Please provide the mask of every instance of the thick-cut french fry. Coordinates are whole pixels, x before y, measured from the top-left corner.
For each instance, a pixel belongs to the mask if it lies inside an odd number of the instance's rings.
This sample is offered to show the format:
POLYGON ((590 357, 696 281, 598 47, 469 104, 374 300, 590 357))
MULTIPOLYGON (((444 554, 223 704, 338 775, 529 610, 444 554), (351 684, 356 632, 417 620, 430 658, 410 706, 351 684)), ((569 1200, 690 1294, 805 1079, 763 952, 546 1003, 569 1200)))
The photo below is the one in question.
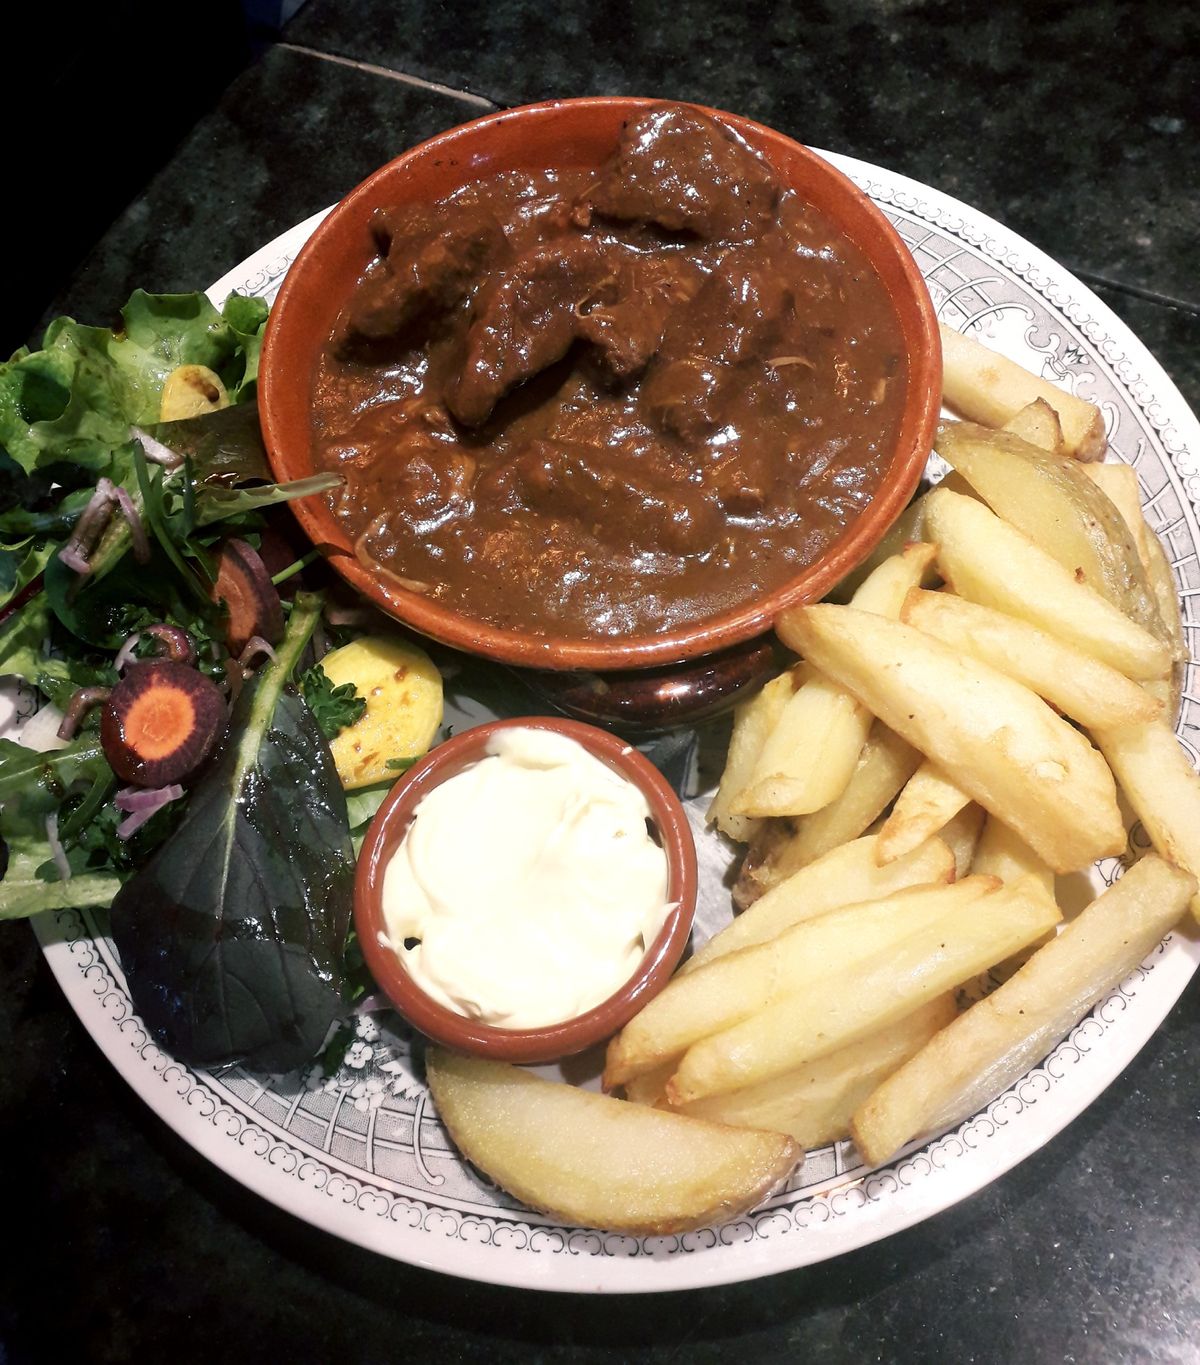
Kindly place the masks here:
POLYGON ((1020 531, 977 502, 940 488, 931 496, 926 514, 927 526, 938 543, 938 559, 943 572, 958 595, 1018 617, 1064 639, 1135 679, 1165 676, 1172 660, 1167 645, 1126 616, 1106 598, 1076 578, 1020 531))
POLYGON ((1036 1063, 1104 994, 1126 977, 1178 921, 1197 886, 1194 878, 1150 854, 1042 948, 1010 980, 961 1015, 879 1087, 854 1116, 851 1130, 860 1152, 870 1165, 885 1162, 915 1135, 949 1128, 973 1113, 1036 1063))
POLYGON ((975 802, 971 802, 946 824, 937 835, 950 849, 955 861, 955 875, 957 879, 965 878, 972 869, 972 864, 985 819, 985 810, 975 802))
POLYGON ((847 607, 820 605, 804 608, 797 622, 806 657, 857 696, 876 715, 943 768, 973 799, 1017 830, 1056 871, 1070 872, 1124 848, 1125 837, 1111 772, 1089 743, 1035 694, 987 665, 959 656, 942 643, 903 624, 847 607))
POLYGON ((959 883, 910 888, 883 899, 832 910, 789 929, 775 939, 719 957, 693 973, 677 976, 635 1016, 609 1044, 603 1080, 606 1091, 683 1053, 693 1043, 740 1023, 785 997, 819 988, 831 975, 852 976, 856 964, 912 940, 926 925, 947 923, 952 912, 963 913, 1000 884, 992 878, 969 878, 959 883))
MULTIPOLYGON (((1012 884, 1026 878, 1039 887, 1050 901, 1055 901, 1055 878, 1053 872, 1025 841, 1001 821, 989 816, 984 825, 970 869, 975 874, 997 876, 1006 884, 1012 884)), ((1054 930, 1049 930, 1046 935, 990 969, 989 976, 995 981, 1006 981, 1025 963, 1032 954, 1054 935, 1054 930)))
POLYGON ((851 1116, 879 1085, 951 1021, 957 1013, 953 993, 946 993, 884 1030, 798 1069, 746 1089, 700 1100, 688 1106, 681 1112, 732 1126, 787 1133, 808 1151, 848 1137, 851 1116))
MULTIPOLYGON (((954 909, 847 970, 834 962, 802 991, 793 992, 724 1031, 704 1038, 686 1051, 667 1087, 668 1102, 679 1107, 707 1096, 742 1089, 815 1060, 882 1029, 1010 955, 1057 923, 1059 915, 1037 888, 1021 884, 977 897, 964 908, 954 909)), ((969 879, 939 892, 944 897, 975 880, 969 879)))
MULTIPOLYGON (((841 796, 822 810, 791 822, 791 833, 771 832, 763 841, 763 853, 756 858, 753 844, 738 884, 766 891, 829 851, 859 836, 875 821, 920 764, 921 753, 877 720, 870 731, 851 781, 841 796)), ((745 892, 739 897, 735 887, 735 897, 743 907, 755 898, 745 892)))
POLYGON ((878 833, 876 855, 881 867, 917 848, 946 825, 972 799, 933 762, 926 760, 916 771, 899 795, 892 811, 878 833))
POLYGON ((666 1086, 676 1066, 673 1060, 658 1067, 630 1078, 622 1087, 629 1102, 651 1107, 666 1107, 665 1094, 666 1086))
POLYGON ((1055 891, 1054 873, 1032 848, 1008 826, 993 816, 989 816, 984 824, 971 867, 973 873, 998 877, 1004 884, 1011 884, 1030 877, 1053 900, 1055 891))
MULTIPOLYGON (((843 688, 815 675, 797 690, 763 744, 747 789, 733 801, 733 812, 750 817, 805 815, 821 809, 841 795, 851 780, 873 719, 843 688)), ((911 545, 884 563, 858 589, 853 600, 857 608, 897 618, 909 589, 919 585, 933 561, 933 546, 911 545)), ((787 643, 786 616, 776 628, 787 643)))
POLYGON ((908 887, 955 880, 955 862, 949 847, 939 839, 930 838, 904 856, 879 866, 876 836, 859 838, 830 851, 770 890, 699 949, 679 974, 689 973, 730 952, 772 939, 797 924, 843 906, 884 898, 908 887))
POLYGON ((939 429, 934 448, 973 488, 1000 518, 1016 528, 1078 581, 1093 589, 1136 623, 1159 638, 1162 626, 1133 537, 1115 506, 1074 460, 1056 458, 1007 432, 987 430, 972 423, 944 423, 939 429))
MULTIPOLYGON (((1044 398, 1038 398, 1022 408, 1004 424, 1003 429, 1017 436, 1028 443, 1056 456, 1062 456, 1066 453, 1062 427, 1059 415, 1044 398)), ((1086 464, 1079 467, 1086 469, 1094 467, 1086 464)))
POLYGON ((914 590, 906 601, 901 620, 1013 678, 1047 700, 1065 714, 1089 727, 1109 727, 1147 722, 1161 714, 1162 704, 1142 687, 1091 654, 1059 640, 1028 622, 951 594, 914 590))
MULTIPOLYGON (((825 600, 848 605, 860 587, 885 561, 901 553, 907 545, 923 542, 924 512, 928 492, 913 500, 895 521, 869 556, 830 591, 825 600)), ((972 488, 958 472, 950 469, 939 485, 964 494, 974 496, 972 488)), ((931 577, 927 570, 925 578, 931 577)))
POLYGON ((747 788, 732 803, 735 816, 759 817, 796 815, 818 810, 837 797, 849 782, 873 719, 845 690, 818 674, 809 678, 788 701, 778 721, 765 740, 747 788))
POLYGON ((1059 414, 1066 452, 1082 460, 1102 459, 1107 441, 1102 415, 1096 406, 1061 389, 942 323, 941 330, 943 357, 943 393, 946 403, 968 419, 1000 428, 1034 399, 1042 398, 1059 414))
MULTIPOLYGON (((1143 726, 1093 734, 1135 813, 1142 822, 1157 853, 1189 873, 1200 878, 1200 779, 1168 726, 1162 721, 1143 726)), ((1200 921, 1200 897, 1193 901, 1193 912, 1200 921)))
POLYGON ((752 838, 757 828, 757 821, 733 812, 733 802, 748 782, 768 734, 773 730, 793 692, 794 675, 788 671, 771 680, 752 698, 735 709, 734 725, 725 767, 718 790, 707 812, 708 821, 734 840, 745 842, 752 838))

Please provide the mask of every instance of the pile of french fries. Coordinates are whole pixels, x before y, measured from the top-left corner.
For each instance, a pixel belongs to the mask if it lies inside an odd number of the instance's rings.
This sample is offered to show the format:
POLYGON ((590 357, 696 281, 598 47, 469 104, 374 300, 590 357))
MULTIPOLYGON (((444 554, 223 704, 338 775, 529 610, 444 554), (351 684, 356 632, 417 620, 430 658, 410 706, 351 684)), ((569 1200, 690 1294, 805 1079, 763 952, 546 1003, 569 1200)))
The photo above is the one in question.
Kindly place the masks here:
POLYGON ((946 399, 970 421, 943 424, 935 447, 953 472, 914 504, 835 602, 796 609, 776 624, 798 661, 739 709, 711 821, 748 849, 734 897, 742 910, 609 1045, 604 1083, 634 1102, 737 1127, 785 1133, 806 1149, 851 1136, 868 1164, 883 1163, 914 1138, 942 1130, 971 1115, 1039 1060, 1200 901, 1200 783, 1172 733, 1184 640, 1169 565, 1140 511, 1136 477, 1127 466, 1085 463, 1104 453, 1100 412, 947 329, 943 332, 946 399), (1118 786, 1156 849, 1066 924, 1055 898, 1055 879, 1127 850, 1118 786))

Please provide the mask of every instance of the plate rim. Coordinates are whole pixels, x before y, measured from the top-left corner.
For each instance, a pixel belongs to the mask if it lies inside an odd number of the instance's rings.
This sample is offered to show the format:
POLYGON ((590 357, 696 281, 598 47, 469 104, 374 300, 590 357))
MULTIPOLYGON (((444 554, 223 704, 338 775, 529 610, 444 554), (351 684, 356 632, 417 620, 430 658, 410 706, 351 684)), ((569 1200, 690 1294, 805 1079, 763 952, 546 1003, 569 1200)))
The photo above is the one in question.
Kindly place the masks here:
MULTIPOLYGON (((982 1189, 1039 1150, 1111 1086, 1169 1013, 1200 964, 1200 942, 1175 934, 1157 948, 1131 977, 1087 1015, 1052 1053, 977 1115, 927 1143, 913 1144, 887 1166, 793 1202, 815 1211, 813 1224, 758 1241, 757 1225, 741 1220, 696 1235, 694 1247, 601 1256, 571 1250, 567 1237, 551 1254, 495 1252, 475 1259, 443 1230, 344 1213, 353 1179, 307 1155, 286 1135, 276 1136, 245 1118, 206 1086, 206 1073, 194 1073, 159 1050, 130 1009, 121 1010, 120 992, 94 942, 68 936, 67 912, 33 921, 43 952, 73 1011, 113 1067, 157 1116, 224 1174, 314 1227, 404 1263, 485 1283, 562 1292, 644 1293, 703 1288, 766 1276, 814 1264, 903 1231, 982 1189), (978 1130, 985 1124, 1003 1128, 1014 1118, 1003 1110, 1020 1087, 1051 1088, 1068 1081, 1022 1139, 991 1146, 978 1130), (1140 1028, 1110 1030, 1150 976, 1163 991, 1135 1006, 1140 1028), (855 1217, 885 1201, 883 1218, 855 1217), (232 1160, 231 1136, 251 1155, 232 1160), (1105 1034, 1109 1041, 1097 1052, 1090 1045, 1105 1034), (276 1154, 290 1148, 296 1159, 276 1154)), ((1133 331, 1081 281, 1043 252, 988 216, 923 183, 846 155, 819 151, 885 208, 890 205, 967 236, 979 250, 1001 262, 1089 341, 1117 384, 1153 427, 1169 457, 1193 543, 1200 546, 1195 507, 1200 490, 1200 426, 1176 386, 1133 331)), ((323 209, 270 240, 221 277, 207 292, 217 304, 233 289, 267 295, 286 271, 293 253, 329 210, 323 209)), ((485 1221, 524 1230, 528 1242, 565 1233, 593 1239, 612 1235, 519 1220, 499 1209, 485 1221)), ((393 1207, 417 1210, 420 1201, 396 1196, 393 1207)), ((1032 1092, 1020 1105, 1036 1106, 1041 1096, 1032 1092)), ((757 1218, 773 1218, 771 1202, 757 1218)))

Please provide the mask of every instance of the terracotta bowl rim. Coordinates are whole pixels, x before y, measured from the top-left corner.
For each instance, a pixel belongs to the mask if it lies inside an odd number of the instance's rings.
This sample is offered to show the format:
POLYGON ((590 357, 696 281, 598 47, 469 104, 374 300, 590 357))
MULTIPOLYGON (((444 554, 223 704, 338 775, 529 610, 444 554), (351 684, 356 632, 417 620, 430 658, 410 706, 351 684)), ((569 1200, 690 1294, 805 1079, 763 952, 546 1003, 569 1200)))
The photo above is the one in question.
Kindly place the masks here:
MULTIPOLYGON (((313 544, 326 548, 331 563, 346 581, 384 611, 422 634, 473 654, 522 667, 614 671, 686 661, 768 632, 782 610, 820 598, 869 554, 913 495, 928 457, 941 404, 941 349, 936 313, 920 270, 900 235, 877 206, 846 175, 814 151, 766 125, 729 112, 693 103, 689 106, 720 119, 769 156, 768 147, 784 149, 816 179, 824 178, 859 218, 866 236, 854 238, 874 268, 887 259, 905 285, 890 296, 908 343, 909 388, 899 427, 911 431, 911 440, 899 443, 883 482, 873 499, 820 559, 778 589, 730 610, 669 631, 616 639, 577 639, 489 625, 394 583, 381 573, 373 573, 344 548, 344 534, 322 498, 300 499, 290 507, 313 544)), ((277 406, 285 405, 293 382, 287 367, 294 315, 302 333, 303 309, 295 304, 307 289, 319 290, 324 276, 313 263, 341 223, 350 222, 381 184, 391 183, 415 162, 439 158, 464 162, 463 184, 470 178, 469 144, 516 120, 552 119, 562 115, 633 113, 659 103, 690 103, 631 96, 587 96, 543 101, 494 112, 443 131, 401 153, 369 175, 332 208, 301 249, 284 278, 267 323, 260 360, 259 389, 263 435, 274 476, 281 481, 313 472, 305 450, 303 464, 286 453, 277 406)), ((791 176, 786 182, 802 189, 806 181, 791 176)))
POLYGON ((636 749, 604 730, 562 717, 531 716, 496 721, 473 727, 437 746, 398 780, 371 822, 358 859, 354 892, 354 922, 364 958, 379 988, 403 1017, 432 1040, 459 1051, 517 1063, 545 1062, 572 1055, 610 1037, 665 986, 687 946, 696 910, 698 878, 694 840, 682 803, 660 772, 636 749), (383 926, 382 885, 387 862, 402 838, 418 802, 428 792, 483 757, 488 741, 497 730, 535 728, 559 733, 576 741, 642 790, 651 809, 668 860, 668 894, 673 904, 661 931, 626 984, 597 1007, 560 1024, 534 1029, 504 1029, 461 1016, 430 997, 408 974, 398 956, 378 939, 383 926))

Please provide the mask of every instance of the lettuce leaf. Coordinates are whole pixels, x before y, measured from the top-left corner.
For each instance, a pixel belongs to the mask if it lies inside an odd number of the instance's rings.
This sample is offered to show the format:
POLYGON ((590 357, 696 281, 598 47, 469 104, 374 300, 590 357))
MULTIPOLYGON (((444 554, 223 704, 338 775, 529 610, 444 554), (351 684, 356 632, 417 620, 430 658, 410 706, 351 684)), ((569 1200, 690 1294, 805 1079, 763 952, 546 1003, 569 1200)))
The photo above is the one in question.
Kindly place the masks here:
POLYGON ((123 331, 115 332, 62 317, 49 324, 40 352, 19 351, 0 368, 0 444, 26 473, 63 461, 124 481, 112 467, 117 449, 129 440, 129 426, 157 422, 162 383, 173 368, 190 363, 206 365, 220 375, 234 402, 253 396, 266 306, 262 301, 233 295, 219 313, 203 294, 157 295, 138 290, 122 310, 123 331))

